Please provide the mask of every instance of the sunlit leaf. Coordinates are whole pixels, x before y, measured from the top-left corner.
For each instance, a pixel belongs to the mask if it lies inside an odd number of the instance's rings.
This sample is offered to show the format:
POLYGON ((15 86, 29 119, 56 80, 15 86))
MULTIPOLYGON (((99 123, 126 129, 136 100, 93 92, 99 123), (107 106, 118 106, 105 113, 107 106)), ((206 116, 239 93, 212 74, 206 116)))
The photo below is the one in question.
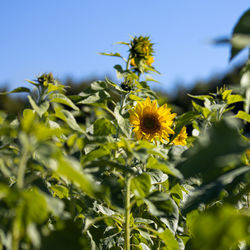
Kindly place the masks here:
POLYGON ((36 103, 31 96, 28 96, 29 101, 32 107, 37 113, 41 118, 45 112, 47 112, 48 109, 50 105, 51 104, 47 101, 42 102, 39 106, 36 103))
POLYGON ((53 102, 64 104, 68 106, 77 111, 80 109, 69 99, 69 98, 64 95, 59 93, 55 93, 55 94, 50 95, 50 101, 53 102))
POLYGON ((238 110, 238 112, 234 117, 244 120, 249 123, 250 123, 250 115, 249 114, 245 112, 240 110, 239 112, 238 110))
POLYGON ((19 93, 24 92, 29 93, 30 91, 31 90, 25 87, 17 87, 19 88, 15 88, 14 90, 7 92, 0 92, 0 95, 7 95, 13 93, 19 93))

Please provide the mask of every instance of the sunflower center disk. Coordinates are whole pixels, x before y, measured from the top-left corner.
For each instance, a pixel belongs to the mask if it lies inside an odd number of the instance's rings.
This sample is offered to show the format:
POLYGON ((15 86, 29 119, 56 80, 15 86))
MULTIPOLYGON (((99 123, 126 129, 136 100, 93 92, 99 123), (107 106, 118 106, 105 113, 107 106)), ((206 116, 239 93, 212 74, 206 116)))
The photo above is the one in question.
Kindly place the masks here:
POLYGON ((148 133, 154 133, 158 131, 159 129, 160 131, 160 124, 157 118, 158 117, 156 117, 152 115, 148 115, 143 117, 142 122, 141 128, 143 132, 148 133))

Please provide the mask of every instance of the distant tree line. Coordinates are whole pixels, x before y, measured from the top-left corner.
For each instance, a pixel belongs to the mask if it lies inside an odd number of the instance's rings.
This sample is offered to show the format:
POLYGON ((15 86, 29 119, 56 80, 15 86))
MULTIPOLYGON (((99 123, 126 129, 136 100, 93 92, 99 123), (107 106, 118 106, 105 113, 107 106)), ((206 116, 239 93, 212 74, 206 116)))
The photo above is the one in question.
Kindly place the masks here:
MULTIPOLYGON (((163 90, 157 92, 162 99, 166 99, 168 104, 172 106, 174 112, 181 113, 185 112, 191 109, 191 104, 190 97, 186 94, 197 95, 202 95, 208 93, 215 93, 217 87, 225 86, 231 88, 232 86, 236 87, 239 86, 240 80, 240 73, 242 66, 238 66, 231 71, 222 76, 217 75, 212 77, 206 81, 199 81, 194 83, 191 88, 187 88, 180 86, 178 87, 177 94, 171 95, 163 90)), ((15 96, 11 95, 2 95, 0 98, 0 110, 4 110, 6 113, 15 115, 20 113, 24 108, 29 106, 26 98, 19 97, 17 93, 15 96)), ((93 79, 84 80, 77 82, 70 78, 66 79, 63 83, 68 86, 67 91, 67 95, 74 95, 81 92, 88 87, 90 83, 98 79, 92 78, 93 79)), ((7 91, 7 87, 1 87, 0 91, 3 92, 7 91)), ((235 109, 243 109, 239 105, 235 109)))

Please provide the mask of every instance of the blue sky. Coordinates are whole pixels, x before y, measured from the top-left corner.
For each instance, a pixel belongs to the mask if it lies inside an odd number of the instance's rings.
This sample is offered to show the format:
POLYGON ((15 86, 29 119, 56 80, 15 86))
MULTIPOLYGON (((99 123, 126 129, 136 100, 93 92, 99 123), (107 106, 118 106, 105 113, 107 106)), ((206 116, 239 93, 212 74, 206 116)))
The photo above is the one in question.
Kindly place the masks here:
POLYGON ((175 1, 165 0, 150 1, 146 0, 130 0, 124 1, 110 0, 104 1, 96 0, 32 0, 12 1, 0 1, 0 28, 1 32, 0 47, 0 87, 7 84, 9 89, 19 86, 26 86, 25 79, 34 79, 39 73, 52 72, 57 77, 62 80, 68 77, 78 80, 95 76, 101 78, 106 75, 115 76, 114 65, 121 63, 118 58, 111 58, 99 55, 98 52, 119 52, 126 55, 126 47, 114 43, 120 41, 129 41, 129 35, 149 35, 155 44, 155 61, 154 65, 162 74, 156 78, 161 82, 160 87, 170 92, 176 89, 176 85, 189 84, 198 79, 208 79, 211 75, 225 71, 246 57, 246 50, 229 65, 229 47, 225 46, 221 47, 212 46, 208 41, 223 36, 230 36, 233 27, 242 13, 249 8, 249 0, 212 0, 208 1, 196 0, 179 0, 175 1))

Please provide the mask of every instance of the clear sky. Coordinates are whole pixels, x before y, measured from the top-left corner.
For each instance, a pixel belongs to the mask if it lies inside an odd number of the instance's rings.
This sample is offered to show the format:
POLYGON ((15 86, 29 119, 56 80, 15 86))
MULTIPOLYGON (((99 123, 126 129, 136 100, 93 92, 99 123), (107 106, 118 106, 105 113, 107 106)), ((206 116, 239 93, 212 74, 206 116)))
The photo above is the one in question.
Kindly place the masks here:
POLYGON ((161 83, 162 88, 168 91, 174 90, 177 84, 188 84, 198 79, 206 79, 213 74, 223 72, 247 55, 243 52, 229 65, 229 46, 217 47, 208 44, 210 40, 223 36, 230 36, 233 27, 242 13, 250 7, 250 0, 212 0, 208 1, 200 0, 158 0, 154 1, 144 0, 129 0, 125 1, 113 0, 20 0, 1 0, 0 5, 0 87, 8 83, 9 89, 19 86, 26 86, 25 79, 34 79, 39 73, 50 72, 63 81, 66 77, 72 77, 76 80, 87 78, 94 75, 101 78, 105 75, 116 76, 112 66, 121 62, 116 58, 111 58, 99 55, 98 52, 118 52, 126 54, 126 49, 121 45, 115 45, 117 41, 130 41, 129 35, 149 35, 155 44, 155 61, 154 65, 162 74, 157 78, 161 83))

